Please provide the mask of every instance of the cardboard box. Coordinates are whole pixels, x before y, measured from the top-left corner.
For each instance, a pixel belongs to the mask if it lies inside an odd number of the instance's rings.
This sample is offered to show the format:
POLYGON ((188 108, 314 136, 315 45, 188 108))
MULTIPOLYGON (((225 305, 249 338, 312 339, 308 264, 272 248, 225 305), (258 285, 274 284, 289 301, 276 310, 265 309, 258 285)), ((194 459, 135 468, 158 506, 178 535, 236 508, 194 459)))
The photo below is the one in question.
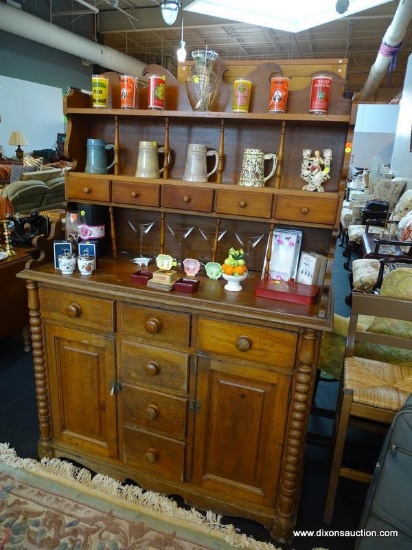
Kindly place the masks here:
POLYGON ((58 260, 60 255, 71 254, 72 252, 72 244, 70 241, 62 240, 57 240, 53 242, 54 252, 54 263, 55 269, 59 269, 59 262, 58 260))

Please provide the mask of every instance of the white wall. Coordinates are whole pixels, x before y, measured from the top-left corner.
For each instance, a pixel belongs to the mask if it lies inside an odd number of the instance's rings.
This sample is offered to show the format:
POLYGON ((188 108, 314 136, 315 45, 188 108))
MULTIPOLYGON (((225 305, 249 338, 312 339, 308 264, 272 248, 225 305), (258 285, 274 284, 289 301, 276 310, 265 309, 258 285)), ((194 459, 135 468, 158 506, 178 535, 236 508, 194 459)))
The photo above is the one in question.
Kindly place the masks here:
POLYGON ((356 121, 352 146, 353 160, 353 165, 360 168, 370 168, 372 159, 376 156, 381 158, 384 164, 391 164, 399 111, 399 105, 395 104, 359 104, 357 112, 356 121))
POLYGON ((35 149, 55 148, 57 133, 64 133, 63 98, 61 88, 49 86, 8 77, 0 75, 0 143, 6 156, 12 158, 15 154, 16 146, 9 146, 8 141, 12 130, 23 131, 30 145, 21 147, 26 154, 35 149))
POLYGON ((407 187, 412 189, 412 97, 412 53, 408 61, 401 101, 393 153, 391 165, 391 169, 395 174, 395 176, 404 177, 407 181, 407 187))

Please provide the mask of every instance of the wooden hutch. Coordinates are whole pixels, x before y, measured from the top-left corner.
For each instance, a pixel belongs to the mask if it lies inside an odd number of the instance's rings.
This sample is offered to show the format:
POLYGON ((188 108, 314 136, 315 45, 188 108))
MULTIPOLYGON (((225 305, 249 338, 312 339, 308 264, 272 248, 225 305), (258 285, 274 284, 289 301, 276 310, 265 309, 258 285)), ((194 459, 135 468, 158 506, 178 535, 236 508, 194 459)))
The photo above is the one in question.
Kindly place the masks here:
POLYGON ((254 84, 249 114, 231 113, 231 83, 222 81, 218 99, 210 112, 191 112, 183 84, 156 65, 146 71, 166 75, 166 110, 154 112, 141 107, 125 111, 116 107, 116 96, 108 109, 92 109, 90 95, 72 89, 64 101, 68 124, 66 155, 78 163, 65 179, 67 201, 107 206, 112 253, 97 259, 97 270, 88 278, 77 272, 65 277, 50 263, 24 270, 19 276, 27 281, 40 428, 39 455, 65 457, 121 480, 132 479, 145 488, 182 496, 187 503, 202 510, 249 518, 267 526, 276 541, 290 541, 295 524, 304 462, 305 440, 316 373, 317 354, 323 332, 333 329, 333 298, 330 275, 341 196, 339 191, 347 132, 350 124, 351 102, 342 97, 345 63, 337 59, 316 63, 286 64, 262 63, 246 75, 254 84), (145 255, 179 254, 179 249, 166 225, 184 220, 196 227, 185 243, 187 256, 207 261, 213 253, 196 228, 228 228, 225 238, 214 242, 213 256, 222 263, 230 247, 235 245, 234 230, 262 231, 266 235, 247 262, 255 276, 244 281, 242 292, 226 292, 223 280, 212 280, 201 274, 197 293, 166 292, 133 283, 131 276, 137 268, 129 261, 138 251, 138 242, 127 221, 156 221, 144 241, 145 255), (329 267, 320 298, 313 306, 255 297, 254 289, 261 276, 267 242, 276 226, 297 228, 303 231, 302 250, 313 250, 329 257, 329 267), (279 154, 277 172, 264 188, 238 187, 243 150, 252 147, 279 154), (202 143, 219 151, 219 169, 210 183, 195 184, 181 181, 188 143, 202 143), (333 162, 324 193, 304 192, 300 172, 303 148, 332 148, 333 162), (170 163, 166 161, 163 179, 150 180, 134 178, 139 140, 155 140, 172 152, 170 163), (103 139, 115 145, 115 173, 101 176, 84 173, 88 137, 103 139), (328 72, 334 78, 328 115, 308 115, 311 73, 328 72), (268 113, 269 76, 276 71, 292 78, 286 114, 268 113))

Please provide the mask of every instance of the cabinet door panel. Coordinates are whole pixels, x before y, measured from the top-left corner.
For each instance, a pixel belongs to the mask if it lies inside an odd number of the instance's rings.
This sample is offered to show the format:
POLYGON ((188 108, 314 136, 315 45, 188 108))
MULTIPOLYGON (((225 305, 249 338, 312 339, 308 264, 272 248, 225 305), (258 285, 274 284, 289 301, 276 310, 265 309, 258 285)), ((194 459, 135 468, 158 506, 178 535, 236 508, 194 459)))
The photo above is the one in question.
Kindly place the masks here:
POLYGON ((200 409, 196 418, 197 431, 196 435, 193 480, 209 491, 256 503, 265 506, 273 506, 282 456, 290 380, 290 376, 259 370, 253 367, 240 367, 232 363, 227 363, 212 359, 209 370, 204 363, 199 372, 198 399, 200 409))
POLYGON ((46 324, 45 330, 47 345, 48 373, 53 426, 53 438, 63 443, 81 448, 83 451, 106 457, 117 457, 116 419, 116 395, 110 395, 111 384, 115 378, 114 353, 114 339, 46 324))

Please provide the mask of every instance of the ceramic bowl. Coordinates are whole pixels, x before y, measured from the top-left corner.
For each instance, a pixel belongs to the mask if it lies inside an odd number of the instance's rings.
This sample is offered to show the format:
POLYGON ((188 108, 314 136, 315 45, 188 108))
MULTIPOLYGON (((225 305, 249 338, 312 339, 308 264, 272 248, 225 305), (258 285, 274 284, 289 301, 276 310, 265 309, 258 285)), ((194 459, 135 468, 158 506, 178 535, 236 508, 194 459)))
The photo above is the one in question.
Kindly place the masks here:
POLYGON ((231 291, 241 291, 242 287, 240 283, 246 279, 248 275, 248 273, 247 272, 242 275, 239 276, 227 275, 223 273, 221 275, 227 282, 224 287, 226 290, 231 291))

